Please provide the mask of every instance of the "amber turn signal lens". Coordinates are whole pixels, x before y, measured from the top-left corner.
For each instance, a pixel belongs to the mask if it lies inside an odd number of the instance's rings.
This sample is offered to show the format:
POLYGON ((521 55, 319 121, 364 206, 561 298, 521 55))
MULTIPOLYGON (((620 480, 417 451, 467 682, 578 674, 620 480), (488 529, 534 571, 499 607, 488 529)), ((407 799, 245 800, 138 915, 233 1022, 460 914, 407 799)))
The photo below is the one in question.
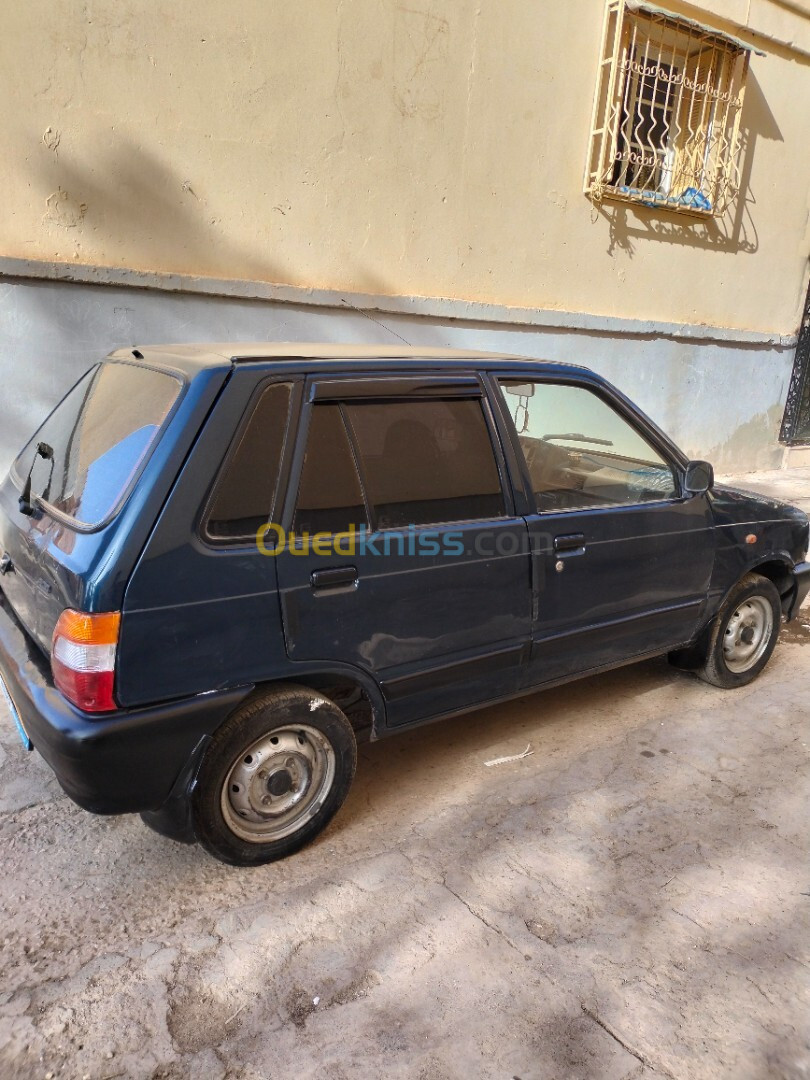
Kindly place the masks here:
POLYGON ((105 645, 117 644, 120 626, 120 612, 89 614, 66 608, 59 617, 55 633, 77 643, 105 645))

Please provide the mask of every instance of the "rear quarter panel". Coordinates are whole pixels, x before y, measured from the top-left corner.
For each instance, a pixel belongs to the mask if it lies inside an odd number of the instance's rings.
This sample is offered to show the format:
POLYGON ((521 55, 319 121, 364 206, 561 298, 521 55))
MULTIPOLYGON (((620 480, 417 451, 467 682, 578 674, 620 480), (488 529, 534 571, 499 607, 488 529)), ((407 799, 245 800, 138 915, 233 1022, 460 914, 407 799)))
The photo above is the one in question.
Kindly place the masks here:
POLYGON ((232 438, 256 388, 267 371, 238 368, 215 406, 182 470, 133 571, 124 596, 117 689, 120 703, 129 707, 264 680, 288 667, 277 593, 275 559, 261 555, 255 543, 230 546, 212 546, 199 538, 199 519, 232 438))

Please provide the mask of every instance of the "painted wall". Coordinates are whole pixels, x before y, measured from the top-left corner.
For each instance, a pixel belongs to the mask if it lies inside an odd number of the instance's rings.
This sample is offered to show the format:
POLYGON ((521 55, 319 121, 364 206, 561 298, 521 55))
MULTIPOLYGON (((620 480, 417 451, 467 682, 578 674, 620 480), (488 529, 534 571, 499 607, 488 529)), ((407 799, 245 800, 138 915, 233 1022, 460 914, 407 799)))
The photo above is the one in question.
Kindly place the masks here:
POLYGON ((708 457, 723 473, 779 467, 782 453, 776 442, 792 361, 792 348, 753 343, 685 341, 646 333, 633 335, 395 315, 381 315, 379 324, 353 310, 175 294, 163 291, 47 282, 0 282, 0 372, 6 373, 0 416, 0 474, 57 400, 88 367, 116 347, 159 342, 289 340, 396 344, 399 336, 416 345, 492 350, 586 365, 606 376, 646 411, 693 457, 708 457))
MULTIPOLYGON (((0 48, 0 189, 4 193, 0 255, 340 289, 374 294, 452 297, 510 306, 556 309, 792 334, 797 327, 810 241, 810 14, 806 0, 707 0, 716 23, 739 34, 738 22, 777 40, 752 36, 770 55, 753 59, 743 122, 747 144, 743 198, 728 219, 699 224, 641 208, 591 206, 581 191, 602 23, 603 0, 506 0, 485 4, 456 0, 337 0, 240 0, 169 4, 161 0, 30 0, 5 5, 0 48)), ((672 0, 671 9, 700 17, 702 8, 672 0)))

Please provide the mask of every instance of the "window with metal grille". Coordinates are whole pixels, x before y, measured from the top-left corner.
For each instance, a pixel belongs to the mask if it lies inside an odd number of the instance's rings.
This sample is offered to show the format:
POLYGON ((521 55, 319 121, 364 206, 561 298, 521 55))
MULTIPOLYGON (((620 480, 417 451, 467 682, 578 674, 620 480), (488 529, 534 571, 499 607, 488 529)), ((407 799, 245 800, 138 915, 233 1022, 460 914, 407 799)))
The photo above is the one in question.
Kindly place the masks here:
POLYGON ((636 0, 611 0, 606 9, 600 67, 597 81, 585 191, 596 203, 607 197, 699 216, 722 215, 738 193, 741 149, 740 120, 751 47, 733 37, 636 0))

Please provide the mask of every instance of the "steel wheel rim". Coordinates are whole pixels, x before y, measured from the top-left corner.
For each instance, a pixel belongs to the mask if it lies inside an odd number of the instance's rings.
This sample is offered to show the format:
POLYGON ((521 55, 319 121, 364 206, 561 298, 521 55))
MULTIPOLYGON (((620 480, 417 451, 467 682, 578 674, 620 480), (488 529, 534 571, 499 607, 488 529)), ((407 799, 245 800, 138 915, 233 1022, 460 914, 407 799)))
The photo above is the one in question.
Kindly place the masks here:
POLYGON ((311 820, 322 806, 332 787, 336 768, 336 753, 327 737, 318 729, 305 725, 290 725, 274 729, 255 741, 236 758, 229 770, 221 791, 221 811, 227 825, 239 838, 252 843, 266 843, 287 837, 311 820))
POLYGON ((762 596, 752 596, 741 603, 732 614, 726 625, 723 640, 723 653, 726 666, 732 673, 739 674, 746 672, 756 665, 768 647, 774 624, 773 610, 769 602, 762 596))

